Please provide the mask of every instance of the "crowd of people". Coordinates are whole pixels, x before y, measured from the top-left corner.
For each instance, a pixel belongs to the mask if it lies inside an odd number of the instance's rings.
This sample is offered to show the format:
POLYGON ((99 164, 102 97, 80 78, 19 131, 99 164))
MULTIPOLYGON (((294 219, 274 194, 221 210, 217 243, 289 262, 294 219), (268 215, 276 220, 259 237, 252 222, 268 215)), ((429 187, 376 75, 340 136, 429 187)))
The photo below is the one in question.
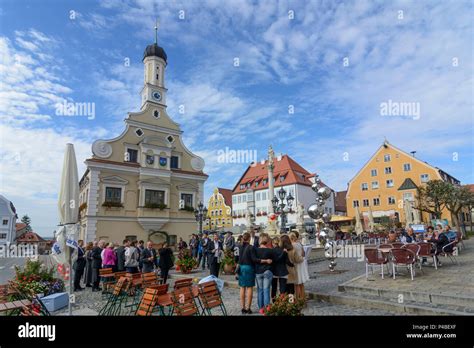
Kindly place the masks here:
MULTIPOLYGON (((222 261, 226 252, 232 252, 236 266, 236 275, 240 289, 240 301, 243 314, 250 314, 254 287, 257 287, 257 299, 259 312, 276 298, 277 294, 293 294, 296 299, 305 299, 304 283, 309 279, 308 268, 303 247, 299 240, 299 234, 295 231, 289 234, 271 238, 268 234, 252 231, 240 235, 236 240, 230 231, 223 236, 216 233, 210 235, 206 233, 192 235, 187 244, 181 237, 177 244, 178 251, 189 248, 189 253, 196 260, 197 268, 208 270, 211 276, 219 277, 222 261)), ((74 291, 80 291, 84 289, 81 285, 82 282, 93 291, 101 291, 99 271, 102 268, 111 268, 113 272, 125 271, 129 273, 160 271, 160 276, 166 284, 168 278, 169 270, 174 266, 173 251, 165 242, 157 251, 153 247, 152 242, 148 242, 124 239, 121 246, 114 243, 108 243, 102 240, 90 242, 85 246, 82 240, 78 241, 78 256, 74 264, 74 291)))
POLYGON ((90 242, 85 246, 82 240, 78 240, 78 253, 77 258, 74 264, 74 291, 80 291, 84 289, 81 285, 82 280, 86 287, 91 287, 93 291, 100 291, 100 281, 99 270, 103 268, 111 268, 113 272, 123 272, 131 273, 144 272, 142 273, 153 272, 158 268, 165 284, 167 282, 169 270, 174 266, 173 257, 173 251, 165 242, 158 251, 154 249, 151 240, 146 243, 142 240, 138 241, 134 240, 125 239, 120 246, 114 243, 108 243, 102 240, 98 241, 90 242))

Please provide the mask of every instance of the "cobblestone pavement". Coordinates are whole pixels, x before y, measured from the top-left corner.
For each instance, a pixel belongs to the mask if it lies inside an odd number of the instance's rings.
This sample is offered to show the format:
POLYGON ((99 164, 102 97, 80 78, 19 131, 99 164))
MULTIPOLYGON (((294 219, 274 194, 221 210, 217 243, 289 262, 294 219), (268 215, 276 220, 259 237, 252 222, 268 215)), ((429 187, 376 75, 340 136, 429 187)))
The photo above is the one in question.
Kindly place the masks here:
MULTIPOLYGON (((372 277, 370 282, 363 277, 358 277, 365 273, 365 263, 353 258, 338 258, 336 270, 342 273, 332 274, 326 273, 328 262, 324 261, 309 263, 309 270, 311 278, 305 285, 305 291, 323 294, 336 294, 338 285, 348 282, 352 285, 383 289, 397 289, 412 291, 428 291, 432 293, 461 294, 465 296, 474 296, 474 271, 472 267, 474 260, 474 239, 465 241, 466 247, 458 257, 459 265, 452 265, 449 259, 441 258, 443 265, 437 270, 428 267, 424 267, 424 274, 418 271, 414 282, 407 276, 401 276, 396 279, 382 279, 376 275, 372 277)), ((394 313, 380 309, 358 308, 346 305, 310 300, 304 311, 304 315, 398 315, 394 313)), ((239 302, 239 292, 234 275, 227 275, 221 274, 220 276, 226 283, 223 293, 223 298, 229 315, 241 315, 241 310, 239 302)), ((93 314, 98 312, 105 302, 101 299, 101 293, 92 293, 89 288, 82 292, 76 293, 76 302, 74 310, 84 314, 93 314)), ((189 276, 196 280, 205 276, 209 275, 209 271, 194 270, 189 276)), ((255 288, 252 309, 257 312, 256 290, 255 288)), ((171 275, 177 277, 184 277, 179 272, 171 271, 171 275)), ((64 314, 68 312, 66 308, 54 314, 64 314)))
MULTIPOLYGON (((306 315, 324 316, 343 315, 393 315, 393 313, 385 311, 356 308, 349 306, 341 305, 337 305, 319 301, 309 300, 306 307, 303 312, 306 315)), ((105 303, 100 292, 92 292, 89 288, 80 292, 76 292, 76 302, 73 307, 73 315, 96 315, 105 303)), ((242 315, 239 300, 239 290, 231 287, 225 287, 222 295, 228 315, 242 315)), ((254 291, 252 306, 254 312, 253 316, 260 316, 257 307, 256 291, 254 291)), ((68 311, 67 307, 53 313, 53 315, 67 315, 68 311)), ((130 311, 124 308, 122 315, 129 315, 130 311)), ((214 310, 213 314, 218 315, 222 315, 219 310, 214 310)))

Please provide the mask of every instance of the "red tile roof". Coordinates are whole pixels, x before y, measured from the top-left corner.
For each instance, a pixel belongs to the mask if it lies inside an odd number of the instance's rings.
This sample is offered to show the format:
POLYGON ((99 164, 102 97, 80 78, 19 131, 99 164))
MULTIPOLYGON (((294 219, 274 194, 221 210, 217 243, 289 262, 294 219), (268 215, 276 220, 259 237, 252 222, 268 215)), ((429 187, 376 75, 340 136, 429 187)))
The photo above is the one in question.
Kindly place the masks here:
MULTIPOLYGON (((287 155, 283 155, 279 161, 275 157, 274 162, 274 174, 275 180, 274 187, 283 186, 293 184, 299 184, 309 186, 313 183, 308 179, 315 176, 309 172, 287 155), (284 181, 280 181, 280 176, 284 177, 284 181)), ((267 167, 268 159, 262 165, 261 161, 249 166, 233 189, 233 193, 240 193, 245 192, 248 188, 241 189, 239 185, 250 183, 252 184, 250 188, 254 190, 264 189, 268 188, 268 171, 267 167), (267 179, 267 183, 263 185, 263 179, 267 179), (255 182, 259 181, 258 187, 255 187, 255 182)))
POLYGON ((43 238, 36 233, 32 231, 28 232, 26 232, 17 238, 17 243, 26 243, 43 242, 47 242, 43 238))
POLYGON ((232 208, 232 190, 223 188, 218 188, 218 190, 222 195, 224 197, 225 203, 228 206, 232 208))

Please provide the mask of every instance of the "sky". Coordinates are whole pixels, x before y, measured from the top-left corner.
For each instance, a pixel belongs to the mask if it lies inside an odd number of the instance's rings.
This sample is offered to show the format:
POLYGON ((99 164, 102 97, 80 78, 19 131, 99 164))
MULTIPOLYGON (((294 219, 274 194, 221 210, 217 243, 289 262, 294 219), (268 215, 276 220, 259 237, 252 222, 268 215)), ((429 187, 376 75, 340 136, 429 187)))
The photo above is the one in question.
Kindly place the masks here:
POLYGON ((216 1, 155 1, 135 0, 113 1, 1 0, 0 8, 0 193, 14 202, 20 217, 29 214, 34 231, 50 237, 58 224, 57 199, 66 142, 74 143, 80 177, 85 169, 84 160, 91 157, 91 145, 94 140, 113 138, 122 133, 127 112, 139 111, 143 72, 142 58, 145 47, 154 41, 155 18, 159 20, 158 41, 168 55, 166 75, 168 114, 182 126, 184 144, 206 161, 205 172, 210 175, 205 185, 206 200, 215 186, 232 189, 250 163, 223 163, 218 156, 224 149, 257 152, 257 161, 265 158, 269 143, 277 153, 288 154, 309 171, 318 173, 324 182, 337 191, 346 189, 348 182, 386 139, 394 145, 444 170, 465 184, 474 182, 473 167, 473 4, 467 0, 367 1, 363 0, 341 1, 252 1, 236 0, 216 1), (55 105, 64 101, 95 103, 95 117, 57 115, 55 105), (414 106, 400 113, 391 107, 389 114, 382 112, 382 105, 414 106))

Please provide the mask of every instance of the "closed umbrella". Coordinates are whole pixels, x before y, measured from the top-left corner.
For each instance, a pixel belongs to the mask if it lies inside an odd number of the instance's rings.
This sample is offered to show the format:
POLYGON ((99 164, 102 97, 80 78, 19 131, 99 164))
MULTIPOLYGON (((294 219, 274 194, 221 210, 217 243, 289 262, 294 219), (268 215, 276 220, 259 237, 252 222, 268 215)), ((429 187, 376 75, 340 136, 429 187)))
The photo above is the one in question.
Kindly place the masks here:
POLYGON ((368 218, 369 230, 370 232, 374 232, 375 226, 372 211, 370 205, 369 207, 368 214, 368 218))
POLYGON ((416 224, 421 224, 420 212, 416 207, 415 209, 412 205, 413 218, 414 216, 413 221, 413 223, 416 224))
POLYGON ((359 208, 357 205, 355 208, 356 214, 355 219, 356 217, 355 231, 357 235, 359 235, 363 233, 363 229, 361 221, 359 208))
POLYGON ((412 212, 412 208, 411 203, 409 200, 405 200, 404 203, 404 208, 406 227, 413 223, 412 212))
MULTIPOLYGON (((71 299, 72 291, 72 282, 73 276, 72 272, 73 254, 77 248, 76 237, 78 219, 79 189, 78 172, 76 158, 73 144, 67 144, 64 158, 60 189, 58 203, 58 207, 60 219, 60 227, 57 238, 59 251, 64 254, 67 263, 69 268, 69 294, 71 299)), ((71 301, 69 301, 69 316, 72 312, 71 301)))

